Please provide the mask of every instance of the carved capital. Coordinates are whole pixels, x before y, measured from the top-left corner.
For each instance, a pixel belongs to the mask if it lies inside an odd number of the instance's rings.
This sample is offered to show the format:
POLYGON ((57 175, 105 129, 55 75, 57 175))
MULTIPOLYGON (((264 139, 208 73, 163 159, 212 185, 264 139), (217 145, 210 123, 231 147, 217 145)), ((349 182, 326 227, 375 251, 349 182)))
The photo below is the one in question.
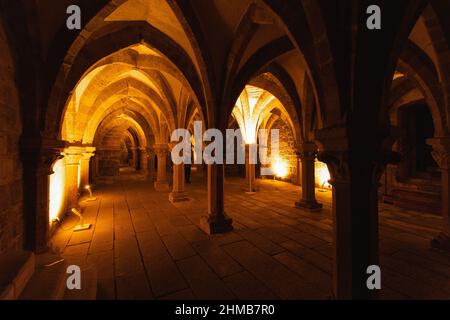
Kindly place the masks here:
POLYGON ((315 139, 320 151, 335 152, 342 152, 347 151, 349 147, 348 144, 348 139, 347 128, 342 126, 337 127, 333 127, 325 128, 318 130, 314 133, 315 139))
POLYGON ((87 148, 75 146, 70 146, 66 148, 65 148, 63 153, 67 165, 79 165, 80 161, 84 156, 86 149, 87 148))
POLYGON ((166 144, 155 144, 153 148, 154 151, 158 157, 163 157, 168 155, 169 151, 169 146, 166 144))
POLYGON ((316 132, 315 137, 320 147, 319 160, 327 164, 333 181, 338 182, 349 182, 351 166, 355 166, 356 172, 360 170, 362 165, 366 172, 370 171, 372 175, 371 182, 374 186, 378 186, 379 180, 387 164, 392 163, 398 163, 401 159, 398 153, 392 151, 392 146, 397 135, 395 128, 391 127, 382 128, 371 140, 370 145, 364 146, 363 150, 350 149, 347 128, 343 127, 332 127, 323 129, 316 132), (350 160, 350 153, 352 158, 350 160))
POLYGON ((323 151, 318 154, 319 161, 324 162, 328 167, 331 177, 330 183, 333 185, 336 183, 350 183, 350 172, 349 165, 348 152, 344 151, 339 152, 337 151, 323 151))
POLYGON ((349 158, 348 149, 348 141, 347 128, 343 127, 330 127, 319 130, 315 132, 315 139, 319 147, 318 160, 327 164, 331 177, 330 183, 334 185, 337 183, 350 183, 350 177, 349 158))
POLYGON ((34 137, 32 138, 24 138, 21 142, 21 148, 22 158, 24 165, 24 169, 28 171, 32 174, 41 175, 50 175, 53 173, 52 168, 56 161, 63 158, 62 152, 66 143, 62 141, 41 137, 34 137))
POLYGON ((89 161, 93 156, 94 158, 95 154, 96 149, 95 148, 91 148, 94 150, 88 149, 90 148, 86 148, 86 150, 82 155, 82 160, 89 161))
POLYGON ((315 157, 316 158, 318 153, 318 149, 315 143, 311 142, 305 142, 298 147, 297 148, 296 153, 298 158, 302 160, 311 161, 315 161, 315 157))
POLYGON ((145 152, 147 153, 148 157, 153 157, 155 154, 155 152, 153 148, 145 148, 145 152))

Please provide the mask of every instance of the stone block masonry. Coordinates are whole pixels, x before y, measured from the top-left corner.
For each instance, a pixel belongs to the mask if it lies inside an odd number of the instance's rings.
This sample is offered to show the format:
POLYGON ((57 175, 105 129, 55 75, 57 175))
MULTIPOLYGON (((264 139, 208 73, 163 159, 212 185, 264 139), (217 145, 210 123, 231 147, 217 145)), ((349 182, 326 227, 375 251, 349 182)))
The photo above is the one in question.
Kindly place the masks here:
POLYGON ((19 101, 18 94, 14 78, 14 68, 11 55, 6 40, 6 36, 0 27, 0 134, 0 254, 13 249, 21 249, 23 246, 23 231, 24 227, 23 216, 23 199, 22 170, 19 152, 19 139, 21 132, 19 109, 19 101))

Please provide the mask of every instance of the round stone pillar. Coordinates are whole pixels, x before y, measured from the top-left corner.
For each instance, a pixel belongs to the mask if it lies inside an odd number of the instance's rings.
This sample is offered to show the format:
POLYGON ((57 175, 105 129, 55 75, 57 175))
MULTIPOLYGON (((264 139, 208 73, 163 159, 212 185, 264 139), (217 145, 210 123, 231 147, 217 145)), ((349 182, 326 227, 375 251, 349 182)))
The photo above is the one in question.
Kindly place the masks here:
POLYGON ((317 152, 317 148, 315 144, 311 143, 306 143, 302 145, 300 152, 297 153, 300 168, 301 172, 301 177, 302 193, 300 201, 295 203, 296 207, 313 211, 317 211, 322 209, 323 205, 317 202, 315 195, 315 161, 317 152))
POLYGON ((169 201, 174 202, 180 202, 187 201, 189 200, 187 192, 185 190, 185 166, 184 164, 180 164, 178 165, 174 164, 173 167, 173 187, 172 191, 169 196, 169 201))
POLYGON ((70 212, 72 208, 79 209, 78 197, 79 199, 79 188, 82 185, 79 186, 81 176, 79 175, 81 171, 80 169, 81 161, 84 156, 84 148, 70 146, 63 151, 64 158, 64 162, 66 171, 66 175, 65 179, 66 183, 67 203, 67 210, 70 212))
POLYGON ((383 157, 379 150, 369 144, 366 150, 356 153, 349 153, 347 129, 340 127, 322 129, 316 133, 316 139, 320 144, 319 160, 327 164, 331 176, 332 194, 333 240, 334 253, 333 266, 333 291, 335 299, 377 299, 378 295, 377 290, 370 290, 367 286, 367 267, 374 265, 379 266, 378 237, 378 191, 380 172, 384 165, 376 163, 383 157), (369 160, 373 154, 378 155, 374 160, 369 160))
POLYGON ((152 148, 148 148, 146 149, 147 157, 148 174, 148 178, 150 181, 154 181, 156 180, 155 161, 155 153, 153 149, 152 148))
POLYGON ((224 211, 224 192, 223 188, 224 178, 224 174, 223 165, 213 164, 207 166, 208 170, 208 215, 201 218, 200 227, 203 231, 210 235, 212 234, 223 233, 233 230, 232 223, 232 219, 227 216, 224 211))
POLYGON ((169 184, 167 178, 167 158, 169 153, 167 144, 160 144, 154 146, 154 150, 156 154, 157 158, 157 178, 154 185, 156 190, 162 192, 169 192, 169 184))
POLYGON ((245 147, 245 155, 246 173, 246 177, 247 193, 251 194, 255 192, 256 192, 257 188, 256 187, 256 170, 257 154, 257 150, 258 146, 255 144, 246 144, 245 147))
POLYGON ((145 148, 139 148, 139 156, 140 158, 139 165, 140 163, 139 168, 140 171, 144 171, 148 170, 148 158, 147 149, 145 148))
POLYGON ((90 171, 90 162, 91 158, 95 155, 95 148, 87 147, 83 153, 80 162, 80 179, 79 177, 80 182, 79 185, 80 191, 83 191, 86 186, 91 184, 90 183, 90 179, 89 175, 90 171))

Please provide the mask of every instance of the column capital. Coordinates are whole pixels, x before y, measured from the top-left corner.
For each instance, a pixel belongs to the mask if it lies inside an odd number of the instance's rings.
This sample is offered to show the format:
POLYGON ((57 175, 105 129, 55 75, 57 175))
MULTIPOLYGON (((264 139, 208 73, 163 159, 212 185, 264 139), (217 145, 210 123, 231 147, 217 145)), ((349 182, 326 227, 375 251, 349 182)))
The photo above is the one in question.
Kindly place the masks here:
POLYGON ((92 147, 86 147, 85 150, 82 155, 82 159, 87 161, 91 159, 95 154, 96 148, 92 147))
POLYGON ((73 146, 68 146, 70 147, 65 148, 62 154, 64 155, 65 159, 67 165, 78 165, 80 160, 84 157, 85 150, 86 148, 85 147, 73 146))
POLYGON ((298 158, 308 160, 315 160, 316 156, 317 156, 318 150, 317 145, 313 142, 302 142, 296 149, 296 154, 298 158))
POLYGON ((347 151, 323 151, 318 154, 318 160, 327 164, 331 177, 330 184, 334 185, 336 183, 349 183, 350 181, 349 157, 347 151))
POLYGON ((167 144, 167 149, 168 151, 172 151, 174 147, 178 145, 180 143, 178 142, 171 142, 167 144))
POLYGON ((314 135, 318 145, 319 149, 318 157, 319 161, 326 163, 330 172, 331 178, 330 183, 334 185, 336 183, 349 183, 350 179, 348 144, 348 138, 347 127, 339 126, 335 127, 324 128, 316 131, 314 135))
POLYGON ((441 169, 448 170, 450 169, 450 137, 445 137, 443 138, 439 138, 429 139, 427 140, 427 144, 433 147, 432 155, 434 159, 437 163, 441 169))
POLYGON ((347 128, 343 126, 336 127, 331 127, 325 128, 315 131, 314 136, 316 142, 318 146, 320 151, 329 151, 331 152, 340 151, 340 152, 348 150, 348 135, 347 128))
POLYGON ((154 152, 158 155, 162 156, 167 155, 167 154, 169 151, 169 145, 167 144, 155 144, 153 147, 154 152))
POLYGON ((25 170, 30 170, 39 175, 51 175, 53 172, 52 167, 56 161, 63 158, 62 152, 65 146, 65 142, 58 140, 45 137, 34 137, 32 138, 23 138, 21 141, 21 146, 22 158, 25 165, 25 170))

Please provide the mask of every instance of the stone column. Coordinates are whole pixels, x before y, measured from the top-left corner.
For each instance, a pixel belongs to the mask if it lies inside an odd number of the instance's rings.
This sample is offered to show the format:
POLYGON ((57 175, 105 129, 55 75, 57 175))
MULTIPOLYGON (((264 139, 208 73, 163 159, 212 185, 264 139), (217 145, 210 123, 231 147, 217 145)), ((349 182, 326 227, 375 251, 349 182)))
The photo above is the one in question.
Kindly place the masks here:
POLYGON ((435 139, 430 139, 426 142, 433 147, 433 152, 432 154, 435 160, 438 164, 441 171, 441 185, 442 217, 443 221, 441 233, 436 238, 431 241, 431 246, 443 250, 450 251, 450 136, 445 138, 435 139))
MULTIPOLYGON (((372 265, 379 265, 378 242, 378 197, 377 193, 379 173, 382 166, 374 165, 375 159, 371 157, 376 153, 366 150, 356 153, 349 153, 347 130, 343 128, 322 129, 316 133, 316 140, 320 145, 319 160, 327 164, 330 172, 332 189, 333 243, 334 247, 333 272, 333 291, 335 299, 376 299, 378 295, 377 290, 368 290, 367 285, 367 268, 372 265)), ((373 148, 369 143, 366 148, 373 148)))
POLYGON ((256 187, 256 177, 255 179, 256 170, 257 150, 258 146, 255 144, 246 144, 245 147, 245 153, 246 173, 246 177, 247 193, 251 194, 255 192, 256 192, 257 188, 256 187), (251 159, 252 159, 253 158, 252 164, 250 160, 251 159))
POLYGON ((136 171, 140 170, 140 160, 141 162, 140 148, 138 147, 133 147, 132 150, 133 156, 132 169, 133 167, 136 171))
POLYGON ((66 173, 66 182, 67 204, 67 209, 70 213, 70 209, 74 208, 78 209, 79 207, 78 198, 79 200, 79 181, 80 163, 84 155, 84 148, 69 146, 71 147, 66 148, 63 153, 64 157, 66 173))
POLYGON ((167 178, 167 163, 168 149, 168 145, 166 144, 159 144, 154 146, 154 149, 157 156, 157 178, 154 185, 156 190, 162 192, 168 192, 169 190, 169 186, 167 178))
POLYGON ((317 211, 322 209, 323 205, 316 201, 315 192, 315 160, 317 152, 317 146, 313 143, 304 143, 301 148, 298 154, 299 160, 299 164, 301 171, 301 175, 302 195, 300 201, 295 203, 297 208, 307 209, 311 211, 317 211))
POLYGON ((296 174, 296 178, 295 185, 300 186, 302 185, 302 171, 301 154, 300 149, 298 149, 296 154, 297 158, 296 174))
POLYGON ((148 179, 151 181, 155 181, 155 159, 155 153, 153 149, 149 148, 146 149, 148 162, 148 179))
POLYGON ((146 149, 147 148, 139 148, 139 155, 140 159, 139 164, 139 170, 142 171, 148 170, 148 155, 146 149))
POLYGON ((189 200, 187 192, 185 190, 185 165, 183 164, 178 165, 174 164, 173 167, 173 187, 172 191, 169 196, 169 201, 174 202, 180 202, 187 201, 189 200))
POLYGON ((83 153, 81 159, 80 166, 80 191, 84 190, 85 187, 90 184, 89 178, 90 164, 90 159, 94 156, 95 148, 87 147, 83 153))
POLYGON ((55 162, 63 157, 61 154, 65 144, 61 141, 39 138, 32 138, 26 139, 22 142, 22 154, 25 186, 24 191, 24 205, 25 245, 26 249, 38 253, 42 253, 48 251, 48 245, 50 225, 49 216, 49 177, 53 173, 52 168, 55 162))
POLYGON ((213 234, 229 232, 229 231, 233 230, 232 223, 232 219, 227 216, 224 211, 224 192, 223 188, 224 178, 224 174, 223 165, 212 164, 208 166, 208 216, 202 216, 200 223, 200 228, 209 235, 213 234))

